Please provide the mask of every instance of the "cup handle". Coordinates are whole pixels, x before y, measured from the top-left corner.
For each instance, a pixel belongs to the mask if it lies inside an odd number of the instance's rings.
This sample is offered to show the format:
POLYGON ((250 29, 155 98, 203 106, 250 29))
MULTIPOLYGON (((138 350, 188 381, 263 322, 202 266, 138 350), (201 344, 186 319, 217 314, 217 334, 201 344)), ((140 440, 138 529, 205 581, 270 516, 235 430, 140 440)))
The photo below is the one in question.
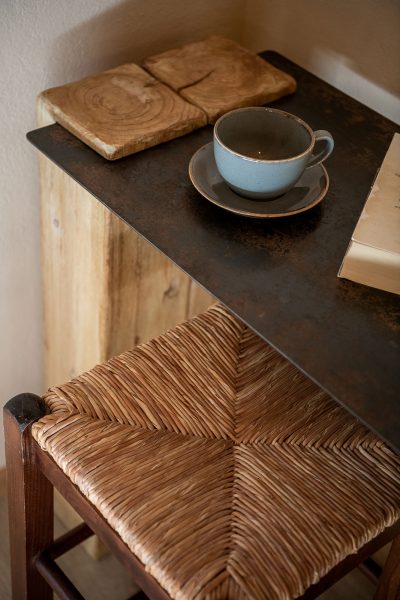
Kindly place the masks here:
POLYGON ((330 155, 333 150, 334 146, 334 141, 332 135, 328 131, 324 130, 318 130, 314 132, 315 140, 315 145, 320 141, 325 141, 325 146, 320 152, 316 154, 312 154, 309 162, 306 167, 307 169, 313 167, 318 164, 322 162, 330 155))

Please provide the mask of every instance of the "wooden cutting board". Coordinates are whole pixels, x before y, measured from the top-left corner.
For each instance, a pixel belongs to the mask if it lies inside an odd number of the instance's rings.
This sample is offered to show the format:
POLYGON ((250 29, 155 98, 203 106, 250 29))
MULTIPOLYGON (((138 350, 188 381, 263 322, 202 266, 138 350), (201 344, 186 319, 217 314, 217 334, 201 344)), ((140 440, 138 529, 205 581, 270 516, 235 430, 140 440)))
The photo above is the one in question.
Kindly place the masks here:
POLYGON ((72 83, 46 90, 40 95, 40 99, 55 120, 108 160, 114 160, 142 150, 185 134, 214 121, 222 114, 235 108, 265 104, 294 91, 297 85, 292 77, 274 67, 256 55, 229 39, 213 36, 203 41, 190 44, 146 59, 142 68, 135 64, 126 64, 72 83))
POLYGON ((207 120, 203 111, 183 99, 169 87, 160 82, 136 64, 126 64, 96 75, 87 77, 79 81, 44 91, 41 96, 56 121, 107 159, 112 160, 131 154, 187 133, 206 124, 207 120))
POLYGON ((207 115, 209 123, 213 123, 221 115, 233 109, 246 106, 259 106, 270 102, 295 91, 297 83, 291 76, 277 69, 258 56, 231 40, 217 36, 212 36, 205 40, 194 43, 156 55, 145 60, 143 66, 159 80, 169 85, 187 100, 202 109, 207 115))

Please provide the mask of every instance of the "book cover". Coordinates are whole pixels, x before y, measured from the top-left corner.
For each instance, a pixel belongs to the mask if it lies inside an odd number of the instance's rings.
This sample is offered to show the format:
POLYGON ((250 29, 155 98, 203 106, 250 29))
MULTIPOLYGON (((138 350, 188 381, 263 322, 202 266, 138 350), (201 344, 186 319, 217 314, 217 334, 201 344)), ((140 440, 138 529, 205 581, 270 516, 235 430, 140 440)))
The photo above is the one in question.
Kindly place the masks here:
POLYGON ((338 276, 369 286, 400 294, 400 134, 396 133, 393 138, 366 202, 357 224, 339 272, 338 276))

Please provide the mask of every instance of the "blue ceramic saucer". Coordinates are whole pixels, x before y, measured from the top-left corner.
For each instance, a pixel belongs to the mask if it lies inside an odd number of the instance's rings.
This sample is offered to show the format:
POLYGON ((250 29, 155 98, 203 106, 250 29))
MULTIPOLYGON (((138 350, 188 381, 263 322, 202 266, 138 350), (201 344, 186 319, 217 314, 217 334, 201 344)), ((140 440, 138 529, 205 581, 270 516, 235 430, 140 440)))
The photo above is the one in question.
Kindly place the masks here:
POLYGON ((329 186, 329 178, 325 167, 321 164, 306 170, 291 190, 285 194, 277 198, 265 200, 252 200, 241 196, 229 188, 219 173, 215 162, 212 141, 198 150, 193 156, 189 165, 189 176, 194 186, 201 195, 214 204, 228 211, 245 216, 255 218, 273 218, 289 216, 306 211, 320 203, 327 193, 329 186))

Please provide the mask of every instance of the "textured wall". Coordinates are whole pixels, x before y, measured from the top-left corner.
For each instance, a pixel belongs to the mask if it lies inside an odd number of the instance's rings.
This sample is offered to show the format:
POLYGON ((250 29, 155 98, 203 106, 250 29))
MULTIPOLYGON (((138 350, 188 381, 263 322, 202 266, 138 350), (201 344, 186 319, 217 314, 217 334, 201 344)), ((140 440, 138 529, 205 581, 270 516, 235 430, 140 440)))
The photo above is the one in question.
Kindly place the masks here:
MULTIPOLYGON (((76 79, 87 74, 133 60, 139 60, 149 54, 215 33, 238 37, 244 5, 243 0, 191 0, 185 3, 178 0, 134 0, 121 2, 114 0, 99 0, 95 2, 40 0, 1 0, 0 5, 0 37, 1 41, 0 64, 0 113, 1 117, 0 186, 0 404, 21 391, 41 392, 41 308, 39 242, 39 209, 36 153, 25 139, 25 133, 34 127, 35 97, 42 89, 76 79)), ((0 422, 0 468, 4 463, 2 427, 0 422)))
POLYGON ((400 1, 393 0, 247 0, 243 36, 243 42, 253 50, 272 49, 280 52, 325 80, 400 124, 400 1))

